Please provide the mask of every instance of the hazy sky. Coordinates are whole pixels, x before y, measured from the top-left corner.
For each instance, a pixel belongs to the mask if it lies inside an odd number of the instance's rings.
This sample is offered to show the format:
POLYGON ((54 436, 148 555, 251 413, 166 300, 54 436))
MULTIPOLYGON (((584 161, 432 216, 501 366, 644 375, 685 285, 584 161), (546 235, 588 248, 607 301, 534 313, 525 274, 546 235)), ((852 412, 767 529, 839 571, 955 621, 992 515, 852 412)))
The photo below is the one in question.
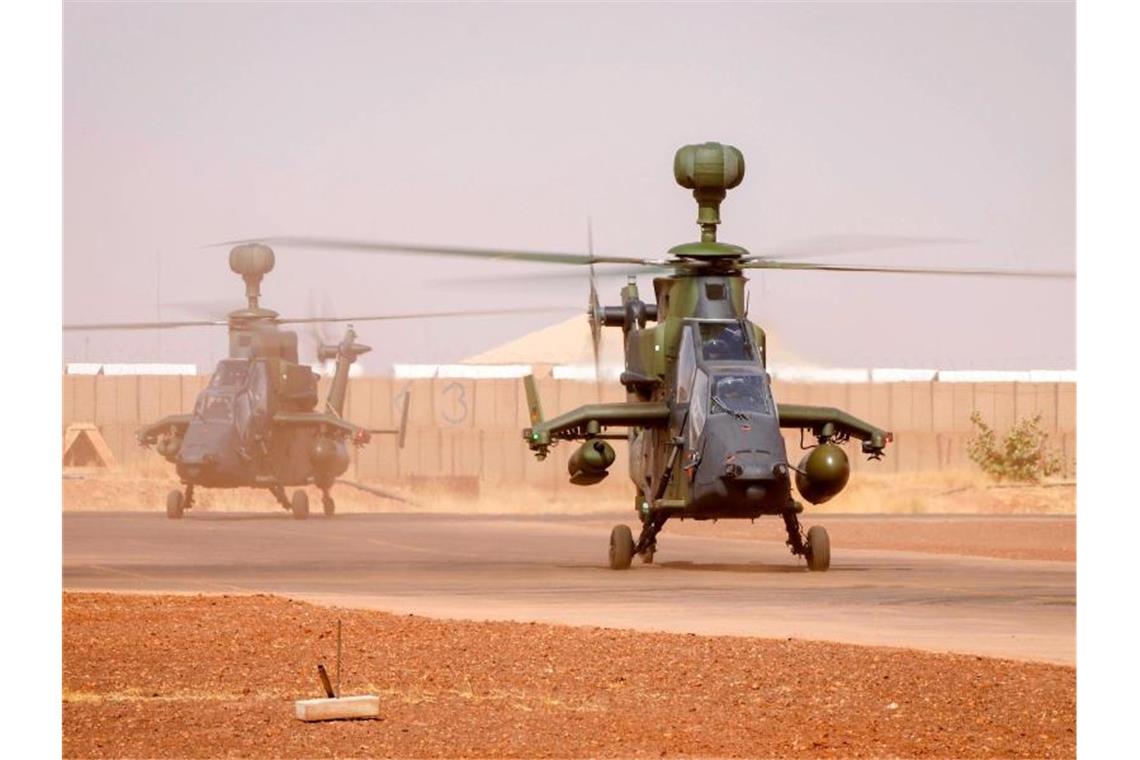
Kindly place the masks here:
MULTIPOLYGON (((428 243, 583 250, 591 216, 597 252, 652 256, 697 237, 694 200, 672 180, 672 154, 680 144, 720 139, 744 150, 748 175, 722 206, 721 239, 757 250, 793 239, 837 233, 966 237, 972 244, 847 255, 829 261, 1063 269, 1074 268, 1075 126, 1074 11, 1067 3, 514 6, 510 5, 68 4, 65 8, 65 210, 64 293, 66 322, 193 318, 185 303, 203 300, 218 313, 241 304, 242 286, 214 241, 267 235, 326 235, 428 243)), ((1074 285, 1070 282, 775 272, 751 278, 751 315, 797 353, 838 366, 1069 368, 1075 365, 1074 285)), ((329 301, 338 315, 552 304, 576 309, 586 301, 585 276, 491 282, 487 276, 545 269, 482 262, 281 250, 264 286, 264 303, 285 315, 307 316, 329 301)), ((357 330, 376 349, 364 362, 373 371, 397 362, 450 362, 569 316, 569 311, 548 316, 362 325, 357 330)), ((64 338, 64 360, 213 362, 227 350, 224 329, 71 335, 64 338)), ((621 279, 608 279, 602 290, 615 303, 621 279)))

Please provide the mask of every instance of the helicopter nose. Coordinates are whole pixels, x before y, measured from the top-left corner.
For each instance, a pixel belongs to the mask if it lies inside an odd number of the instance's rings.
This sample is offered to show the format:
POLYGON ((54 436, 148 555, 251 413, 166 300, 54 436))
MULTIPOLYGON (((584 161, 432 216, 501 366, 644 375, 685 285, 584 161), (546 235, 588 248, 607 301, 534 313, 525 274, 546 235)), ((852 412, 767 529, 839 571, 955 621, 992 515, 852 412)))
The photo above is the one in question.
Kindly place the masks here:
POLYGON ((749 451, 732 453, 726 457, 722 477, 727 481, 750 482, 779 480, 788 478, 788 468, 786 464, 778 461, 772 462, 773 457, 770 452, 749 451))
POLYGON ((201 447, 195 447, 181 452, 177 462, 177 470, 182 477, 192 480, 200 479, 210 474, 216 468, 217 457, 214 453, 206 451, 201 447))

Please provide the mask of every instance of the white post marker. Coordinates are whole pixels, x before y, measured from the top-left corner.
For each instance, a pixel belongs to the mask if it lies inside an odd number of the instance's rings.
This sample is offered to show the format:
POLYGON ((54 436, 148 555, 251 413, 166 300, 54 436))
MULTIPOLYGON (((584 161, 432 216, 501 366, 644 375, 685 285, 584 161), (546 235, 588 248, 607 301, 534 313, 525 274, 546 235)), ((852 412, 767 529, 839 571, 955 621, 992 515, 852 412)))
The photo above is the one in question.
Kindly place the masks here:
POLYGON ((296 718, 307 722, 352 719, 379 719, 380 709, 380 701, 378 696, 372 695, 300 700, 295 702, 296 718))
POLYGON ((344 697, 340 695, 341 643, 341 622, 338 618, 337 631, 337 658, 336 691, 331 685, 323 665, 318 665, 318 673, 327 696, 322 698, 295 701, 295 714, 297 719, 308 722, 353 719, 379 719, 379 697, 375 695, 367 695, 344 697))

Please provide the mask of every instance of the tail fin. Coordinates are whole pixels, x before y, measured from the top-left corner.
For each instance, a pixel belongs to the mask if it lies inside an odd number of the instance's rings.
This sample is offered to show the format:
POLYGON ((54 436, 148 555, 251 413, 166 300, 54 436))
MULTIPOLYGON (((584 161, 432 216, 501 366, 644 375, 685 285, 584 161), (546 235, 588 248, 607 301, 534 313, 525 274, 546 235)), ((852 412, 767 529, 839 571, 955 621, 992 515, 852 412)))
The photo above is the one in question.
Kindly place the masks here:
POLYGON ((358 356, 371 350, 369 346, 355 343, 356 334, 351 325, 347 329, 344 339, 338 344, 330 346, 321 345, 318 349, 318 358, 322 361, 335 360, 335 368, 332 382, 326 402, 326 409, 339 417, 343 417, 348 385, 350 367, 355 361, 358 356))
POLYGON ((535 425, 543 421, 543 413, 535 379, 532 373, 523 378, 527 399, 529 416, 531 425, 535 425))

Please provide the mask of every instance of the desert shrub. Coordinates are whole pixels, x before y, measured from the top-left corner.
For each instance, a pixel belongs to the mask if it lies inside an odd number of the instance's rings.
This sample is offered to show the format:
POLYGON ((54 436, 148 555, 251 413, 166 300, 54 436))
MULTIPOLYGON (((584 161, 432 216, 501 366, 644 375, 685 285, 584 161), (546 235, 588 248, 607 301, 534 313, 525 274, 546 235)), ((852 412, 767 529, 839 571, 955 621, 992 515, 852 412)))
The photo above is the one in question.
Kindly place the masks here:
POLYGON ((967 455, 986 473, 999 481, 1038 482, 1043 478, 1059 474, 1062 468, 1060 457, 1048 446, 1048 434, 1040 428, 1041 414, 1018 422, 999 442, 996 432, 985 424, 980 413, 974 410, 970 418, 974 431, 967 444, 967 455))

